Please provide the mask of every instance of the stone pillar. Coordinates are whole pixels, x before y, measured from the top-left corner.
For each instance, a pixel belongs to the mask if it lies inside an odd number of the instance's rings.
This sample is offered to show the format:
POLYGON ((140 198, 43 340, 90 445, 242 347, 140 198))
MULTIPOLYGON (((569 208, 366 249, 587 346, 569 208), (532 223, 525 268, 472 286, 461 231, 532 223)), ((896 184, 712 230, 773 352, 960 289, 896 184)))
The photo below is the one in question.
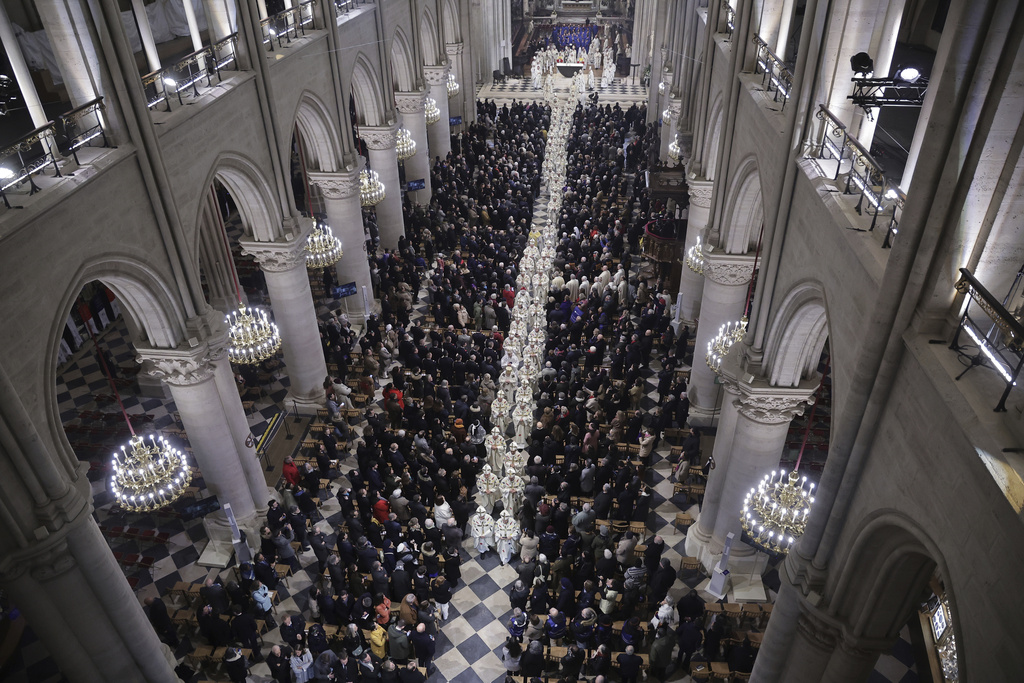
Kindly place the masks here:
POLYGON ((355 281, 358 295, 343 300, 343 307, 351 321, 362 321, 365 317, 363 294, 365 290, 367 303, 372 306, 373 294, 359 195, 359 185, 358 170, 338 173, 311 172, 307 174, 310 183, 319 188, 327 216, 327 221, 334 235, 342 241, 343 255, 335 266, 339 284, 355 281))
POLYGON ((363 126, 359 128, 359 135, 367 145, 369 168, 377 172, 386 190, 385 199, 375 207, 381 246, 386 249, 397 249, 399 238, 404 235, 404 219, 402 207, 401 192, 396 151, 396 124, 378 127, 363 126))
POLYGON ((312 221, 303 218, 293 226, 293 231, 286 233, 283 242, 261 242, 246 238, 239 240, 244 254, 254 256, 264 273, 276 323, 279 328, 282 340, 282 349, 290 383, 286 402, 301 412, 313 412, 326 403, 323 381, 327 374, 326 364, 319 336, 318 324, 307 273, 304 248, 306 240, 313 227, 312 221))
MULTIPOLYGON (((713 189, 713 181, 690 176, 688 180, 690 202, 688 214, 684 254, 701 239, 708 223, 713 189)), ((700 306, 704 284, 704 276, 684 266, 681 271, 679 293, 682 297, 680 311, 677 317, 681 318, 683 324, 690 326, 694 325, 700 313, 700 306)))
MULTIPOLYGON (((752 683, 821 683, 824 679, 824 671, 839 640, 838 632, 832 624, 811 615, 813 608, 808 604, 800 589, 792 584, 785 567, 790 561, 789 557, 780 573, 782 584, 750 679, 752 683)), ((828 680, 841 680, 850 682, 866 680, 869 671, 862 676, 854 676, 828 680)))
MULTIPOLYGON (((200 342, 194 347, 184 345, 176 349, 137 348, 138 359, 152 366, 154 375, 159 377, 168 385, 207 489, 216 496, 221 504, 229 503, 240 527, 255 528, 257 510, 245 471, 240 465, 238 444, 232 427, 232 410, 244 418, 244 412, 236 389, 233 401, 227 402, 215 378, 217 360, 225 353, 220 347, 226 340, 222 338, 212 343, 200 342)), ((211 536, 224 540, 229 539, 228 523, 223 511, 206 516, 207 529, 211 536)))
MULTIPOLYGON (((209 37, 211 43, 222 39, 233 33, 236 22, 236 7, 228 0, 204 0, 204 10, 207 20, 209 37)), ((261 0, 258 3, 261 19, 266 18, 266 11, 265 2, 261 0)))
POLYGON ((63 674, 74 683, 106 683, 110 681, 145 681, 149 683, 173 683, 178 680, 169 661, 164 655, 164 648, 112 554, 96 523, 85 508, 80 515, 53 534, 32 541, 28 546, 0 554, 0 585, 26 617, 33 630, 45 644, 63 674))
POLYGON ((427 126, 427 133, 429 153, 428 167, 432 169, 435 157, 445 158, 451 150, 450 125, 449 121, 450 111, 447 87, 448 75, 451 71, 451 63, 439 66, 424 66, 425 79, 429 87, 429 94, 436 102, 441 114, 440 121, 427 126))
POLYGON ((101 92, 99 60, 91 36, 89 15, 78 0, 39 0, 35 5, 50 43, 72 105, 76 107, 92 100, 101 92))
POLYGON ((395 92, 396 107, 401 114, 403 127, 410 131, 412 140, 416 143, 416 154, 404 161, 406 182, 422 179, 425 183, 425 189, 407 192, 411 201, 416 204, 428 204, 431 194, 430 169, 430 153, 428 149, 427 127, 425 119, 425 91, 404 93, 395 92))
POLYGON ((716 384, 716 374, 706 365, 705 358, 708 344, 718 333, 723 324, 739 321, 743 314, 753 266, 754 255, 732 255, 705 245, 704 258, 704 283, 700 311, 700 318, 695 337, 694 357, 688 395, 691 401, 690 423, 696 425, 709 425, 717 422, 716 411, 719 398, 719 388, 716 384))
POLYGON ((46 125, 49 120, 43 109, 30 72, 21 50, 5 7, 0 2, 0 40, 10 63, 22 98, 30 114, 34 127, 40 127, 46 125))
POLYGON ((157 49, 155 40, 143 0, 131 0, 131 2, 144 52, 145 52, 150 72, 161 70, 161 65, 157 49))
POLYGON ((465 68, 464 43, 446 43, 445 50, 451 65, 451 71, 460 85, 460 92, 449 103, 449 113, 463 117, 463 124, 471 123, 475 115, 475 103, 470 95, 474 92, 473 79, 469 76, 470 70, 465 68), (469 110, 470 105, 473 109, 469 110))

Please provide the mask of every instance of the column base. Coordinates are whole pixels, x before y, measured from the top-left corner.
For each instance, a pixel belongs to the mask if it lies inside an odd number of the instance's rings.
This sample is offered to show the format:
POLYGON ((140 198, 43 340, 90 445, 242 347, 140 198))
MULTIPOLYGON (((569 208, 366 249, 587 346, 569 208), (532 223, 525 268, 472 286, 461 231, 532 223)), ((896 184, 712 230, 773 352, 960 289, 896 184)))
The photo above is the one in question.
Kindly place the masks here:
MULTIPOLYGON (((233 543, 233 531, 223 510, 218 511, 204 516, 203 523, 209 542, 200 557, 195 563, 201 566, 223 568, 239 562, 248 560, 234 558, 235 550, 233 543)), ((240 531, 244 532, 246 540, 250 553, 250 557, 255 555, 254 547, 258 548, 260 519, 265 512, 249 517, 235 519, 240 531)))
POLYGON ((713 408, 706 408, 693 404, 691 404, 688 420, 689 426, 708 427, 717 427, 720 415, 720 411, 713 408))
POLYGON ((289 390, 284 400, 284 405, 286 409, 294 411, 296 414, 307 415, 315 415, 317 410, 325 407, 326 403, 326 394, 322 389, 312 396, 301 396, 293 393, 289 390))
MULTIPOLYGON (((716 540, 713 536, 704 534, 695 522, 687 532, 685 546, 687 556, 699 559, 709 576, 713 576, 716 567, 721 559, 724 545, 716 540)), ((768 569, 768 556, 743 542, 735 542, 731 550, 728 570, 734 575, 747 575, 756 574, 760 576, 768 569)))

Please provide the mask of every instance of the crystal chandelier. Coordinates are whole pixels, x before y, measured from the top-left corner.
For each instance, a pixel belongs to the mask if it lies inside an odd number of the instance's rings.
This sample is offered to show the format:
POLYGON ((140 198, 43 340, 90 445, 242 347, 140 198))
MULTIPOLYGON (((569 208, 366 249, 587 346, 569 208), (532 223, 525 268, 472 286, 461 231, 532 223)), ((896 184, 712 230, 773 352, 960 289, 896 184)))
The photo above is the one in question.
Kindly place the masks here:
POLYGON ((191 482, 192 473, 183 453, 169 444, 162 436, 150 435, 148 444, 143 438, 133 434, 127 448, 121 446, 120 454, 115 451, 112 462, 113 474, 110 481, 110 488, 120 507, 136 512, 150 512, 171 503, 181 495, 191 482))
POLYGON ((425 98, 425 117, 427 125, 431 125, 438 122, 441 117, 441 113, 437 105, 436 100, 429 98, 425 98))
POLYGON ((672 117, 672 113, 671 109, 667 108, 663 111, 662 115, 663 123, 667 124, 671 121, 672 117))
POLYGON ((706 359, 707 364, 715 373, 719 373, 722 361, 732 346, 743 338, 746 332, 748 320, 745 315, 740 321, 723 324, 720 328, 718 333, 708 344, 706 359))
POLYGON ((744 502, 741 520, 742 529, 749 535, 752 544, 770 553, 784 555, 804 532, 811 506, 814 501, 813 492, 814 484, 808 482, 806 476, 802 477, 795 470, 787 475, 784 469, 767 474, 758 485, 747 494, 744 502))
POLYGON ((457 81, 453 73, 449 73, 447 77, 447 90, 448 98, 453 98, 459 94, 461 87, 457 81))
POLYGON ((664 94, 666 90, 666 83, 665 81, 661 81, 658 86, 658 90, 659 94, 664 94))
POLYGON ((240 303, 239 309, 225 317, 229 326, 230 343, 228 350, 231 363, 241 364, 257 364, 273 356, 280 347, 282 342, 277 325, 270 321, 265 311, 258 308, 249 308, 240 303))
POLYGON ((375 171, 369 170, 360 171, 359 177, 360 181, 360 198, 361 206, 365 207, 374 206, 380 203, 385 197, 385 187, 379 179, 379 175, 375 171))
POLYGON ((399 128, 397 132, 396 147, 396 153, 399 161, 407 160, 416 154, 417 146, 416 142, 412 139, 411 132, 407 129, 403 128, 399 128))
POLYGON ((695 273, 702 276, 704 272, 704 267, 703 248, 700 236, 698 235, 696 243, 687 250, 685 262, 688 268, 695 273))
POLYGON ((326 224, 318 222, 309 236, 305 247, 307 267, 312 270, 325 268, 338 262, 343 256, 342 244, 340 239, 334 236, 326 224))

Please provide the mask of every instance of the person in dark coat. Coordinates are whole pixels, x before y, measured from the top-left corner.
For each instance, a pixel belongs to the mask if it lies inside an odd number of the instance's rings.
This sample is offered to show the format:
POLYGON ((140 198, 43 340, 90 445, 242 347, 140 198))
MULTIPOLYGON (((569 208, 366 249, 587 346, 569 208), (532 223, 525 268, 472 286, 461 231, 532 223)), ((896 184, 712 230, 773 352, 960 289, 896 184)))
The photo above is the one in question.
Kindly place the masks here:
POLYGON ((677 641, 679 645, 679 652, 676 660, 677 668, 681 668, 685 673, 687 671, 693 654, 701 645, 704 639, 700 628, 697 621, 688 618, 684 618, 677 631, 677 641))
POLYGON ((520 673, 526 678, 538 677, 543 674, 545 663, 543 652, 543 647, 540 640, 532 641, 529 646, 522 654, 520 660, 520 673))
POLYGON ((660 563, 660 567, 654 572, 650 580, 650 605, 657 605, 663 601, 674 583, 677 575, 671 565, 671 561, 667 558, 663 558, 660 563))
POLYGON ((620 675, 622 683, 636 683, 643 661, 641 657, 635 654, 635 648, 631 645, 626 647, 625 651, 617 656, 616 660, 619 664, 620 675))
POLYGON ((158 597, 150 597, 145 599, 145 611, 154 629, 160 638, 169 645, 175 648, 180 644, 175 626, 171 620, 165 603, 158 597))
POLYGON ((283 649, 280 645, 274 645, 266 659, 273 680, 277 683, 291 683, 291 668, 290 663, 291 651, 286 645, 283 649))
POLYGON ((259 630, 255 620, 250 614, 242 611, 240 607, 236 606, 233 610, 233 617, 231 621, 231 633, 235 640, 241 643, 243 647, 251 650, 253 654, 252 657, 254 662, 261 662, 263 659, 260 649, 259 638, 259 630))
POLYGON ((429 669, 433 657, 436 649, 436 644, 435 637, 427 632, 425 624, 420 623, 410 637, 410 641, 413 647, 420 666, 429 669))
POLYGON ((249 667, 249 663, 237 648, 228 648, 224 656, 224 668, 232 683, 245 683, 249 667))
POLYGON ((745 637, 743 641, 740 645, 733 648, 729 655, 728 663, 731 671, 749 674, 753 668, 756 656, 756 652, 752 647, 749 638, 745 637))

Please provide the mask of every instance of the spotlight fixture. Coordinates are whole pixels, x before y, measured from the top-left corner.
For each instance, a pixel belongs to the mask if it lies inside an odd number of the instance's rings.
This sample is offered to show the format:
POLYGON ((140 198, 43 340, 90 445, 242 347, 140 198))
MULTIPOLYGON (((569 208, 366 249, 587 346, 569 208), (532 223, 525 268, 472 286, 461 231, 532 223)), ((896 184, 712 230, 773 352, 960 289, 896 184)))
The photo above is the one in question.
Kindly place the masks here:
POLYGON ((17 101, 17 85, 13 79, 0 73, 0 116, 6 115, 8 111, 8 105, 17 101))
POLYGON ((922 76, 921 71, 914 67, 907 67, 898 69, 895 76, 896 80, 902 81, 908 83, 916 83, 922 76))
POLYGON ((865 52, 859 52, 850 58, 851 67, 855 74, 866 76, 873 73, 874 66, 873 61, 869 54, 865 52))
POLYGON ((928 78, 923 75, 919 68, 911 67, 897 67, 891 76, 884 78, 853 77, 853 93, 848 98, 865 111, 869 119, 873 119, 872 109, 886 106, 895 107, 921 107, 928 87, 928 78))

